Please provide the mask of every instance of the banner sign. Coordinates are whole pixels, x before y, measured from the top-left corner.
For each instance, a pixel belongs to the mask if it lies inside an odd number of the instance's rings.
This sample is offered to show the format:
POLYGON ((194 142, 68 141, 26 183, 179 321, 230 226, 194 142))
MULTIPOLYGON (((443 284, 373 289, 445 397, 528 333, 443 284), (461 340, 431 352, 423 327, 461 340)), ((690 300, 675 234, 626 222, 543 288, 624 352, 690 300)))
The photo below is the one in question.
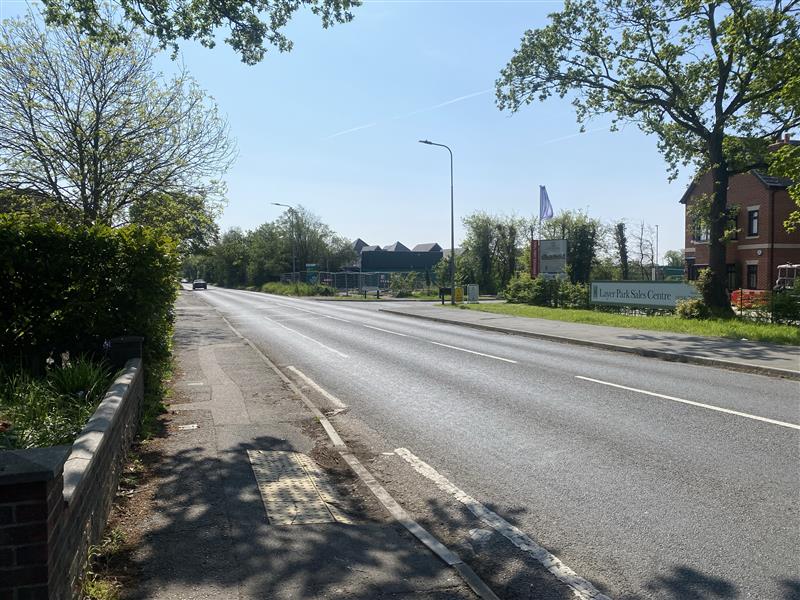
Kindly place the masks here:
POLYGON ((530 265, 530 272, 531 278, 536 278, 539 273, 539 262, 540 258, 539 247, 539 240, 531 240, 530 265))
POLYGON ((539 263, 540 267, 539 272, 546 276, 566 276, 567 254, 567 240, 541 240, 539 243, 539 263))
POLYGON ((596 304, 661 308, 674 308, 678 300, 695 297, 699 295, 694 286, 684 283, 641 281, 597 281, 591 283, 591 303, 596 304))

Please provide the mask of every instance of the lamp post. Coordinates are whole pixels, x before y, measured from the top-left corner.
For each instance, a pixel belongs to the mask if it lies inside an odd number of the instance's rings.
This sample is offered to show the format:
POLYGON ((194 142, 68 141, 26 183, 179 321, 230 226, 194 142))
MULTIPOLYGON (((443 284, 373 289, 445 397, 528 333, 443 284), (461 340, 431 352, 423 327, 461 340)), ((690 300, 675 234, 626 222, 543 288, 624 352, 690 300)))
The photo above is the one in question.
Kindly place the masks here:
POLYGON ((443 144, 432 142, 428 140, 419 140, 419 143, 441 147, 447 149, 450 155, 450 168, 451 192, 450 196, 451 220, 451 245, 450 266, 451 300, 451 304, 455 306, 455 258, 454 235, 454 216, 453 193, 453 154, 451 149, 447 146, 443 144))
POLYGON ((292 282, 296 284, 296 234, 295 230, 296 226, 296 212, 294 207, 280 203, 273 202, 270 204, 287 208, 292 216, 292 282))

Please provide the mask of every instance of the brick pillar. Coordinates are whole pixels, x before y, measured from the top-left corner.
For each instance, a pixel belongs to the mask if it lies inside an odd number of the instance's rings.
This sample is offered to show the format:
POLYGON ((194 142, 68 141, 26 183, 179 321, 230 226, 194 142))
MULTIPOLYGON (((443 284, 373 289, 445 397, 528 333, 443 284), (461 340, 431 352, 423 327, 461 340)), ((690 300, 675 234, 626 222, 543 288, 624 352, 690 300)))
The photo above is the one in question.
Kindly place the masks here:
POLYGON ((64 507, 63 493, 63 465, 70 450, 69 446, 0 452, 0 600, 34 600, 52 598, 65 598, 70 594, 66 574, 56 572, 51 567, 55 561, 53 539, 59 528, 64 507))

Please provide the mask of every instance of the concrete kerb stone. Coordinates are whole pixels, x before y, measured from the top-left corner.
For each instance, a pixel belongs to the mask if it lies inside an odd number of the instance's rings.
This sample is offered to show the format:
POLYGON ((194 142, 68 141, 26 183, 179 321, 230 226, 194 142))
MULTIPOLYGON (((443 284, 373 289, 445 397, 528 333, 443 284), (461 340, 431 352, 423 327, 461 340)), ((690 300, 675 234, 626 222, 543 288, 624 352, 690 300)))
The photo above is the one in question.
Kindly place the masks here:
POLYGON ((597 341, 501 327, 483 324, 458 321, 444 318, 418 314, 389 309, 379 308, 379 312, 414 318, 475 329, 532 338, 561 343, 576 345, 632 354, 650 358, 656 358, 661 360, 721 368, 736 371, 795 380, 800 380, 800 371, 795 371, 773 367, 710 358, 687 354, 607 343, 597 341))

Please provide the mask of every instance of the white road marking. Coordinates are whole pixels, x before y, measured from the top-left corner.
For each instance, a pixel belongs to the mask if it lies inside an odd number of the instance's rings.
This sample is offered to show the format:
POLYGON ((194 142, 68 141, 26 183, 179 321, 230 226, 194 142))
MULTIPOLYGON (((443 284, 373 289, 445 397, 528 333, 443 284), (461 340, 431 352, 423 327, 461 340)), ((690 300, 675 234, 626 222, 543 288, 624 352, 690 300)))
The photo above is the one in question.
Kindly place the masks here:
POLYGON ((408 335, 376 327, 364 324, 362 324, 363 327, 383 332, 403 337, 408 337, 408 335))
POLYGON ((665 399, 685 404, 720 412, 764 422, 784 427, 800 430, 800 425, 776 420, 716 406, 688 400, 635 388, 582 376, 575 376, 579 379, 617 388, 665 399))
POLYGON ((456 350, 490 358, 514 364, 517 364, 517 361, 488 354, 483 353, 467 349, 446 344, 433 341, 429 343, 456 350))
POLYGON ((538 544, 523 532, 489 509, 457 487, 434 469, 405 448, 398 448, 394 452, 406 461, 419 473, 431 481, 444 492, 450 494, 467 507, 473 514, 506 538, 517 547, 538 561, 559 580, 571 588, 574 595, 582 600, 611 600, 586 580, 580 577, 559 559, 538 544))
POLYGON ((188 386, 201 386, 205 385, 204 382, 191 382, 186 384, 188 386))
POLYGON ((309 321, 307 320, 324 319, 328 317, 322 315, 320 316, 311 317, 309 316, 301 316, 273 318, 274 321, 279 322, 283 322, 296 320, 309 321))
POLYGON ((315 339, 305 335, 297 331, 286 326, 279 322, 269 318, 270 317, 263 317, 264 319, 277 325, 280 327, 314 343, 335 354, 343 358, 349 358, 349 356, 337 350, 330 347, 315 339))
POLYGON ((351 321, 337 317, 332 316, 328 315, 325 315, 327 318, 343 322, 348 323, 352 322, 351 321))
POLYGON ((299 377, 307 384, 331 402, 337 409, 342 410, 346 409, 348 406, 335 396, 325 390, 310 378, 293 366, 287 366, 286 368, 294 373, 299 377))

